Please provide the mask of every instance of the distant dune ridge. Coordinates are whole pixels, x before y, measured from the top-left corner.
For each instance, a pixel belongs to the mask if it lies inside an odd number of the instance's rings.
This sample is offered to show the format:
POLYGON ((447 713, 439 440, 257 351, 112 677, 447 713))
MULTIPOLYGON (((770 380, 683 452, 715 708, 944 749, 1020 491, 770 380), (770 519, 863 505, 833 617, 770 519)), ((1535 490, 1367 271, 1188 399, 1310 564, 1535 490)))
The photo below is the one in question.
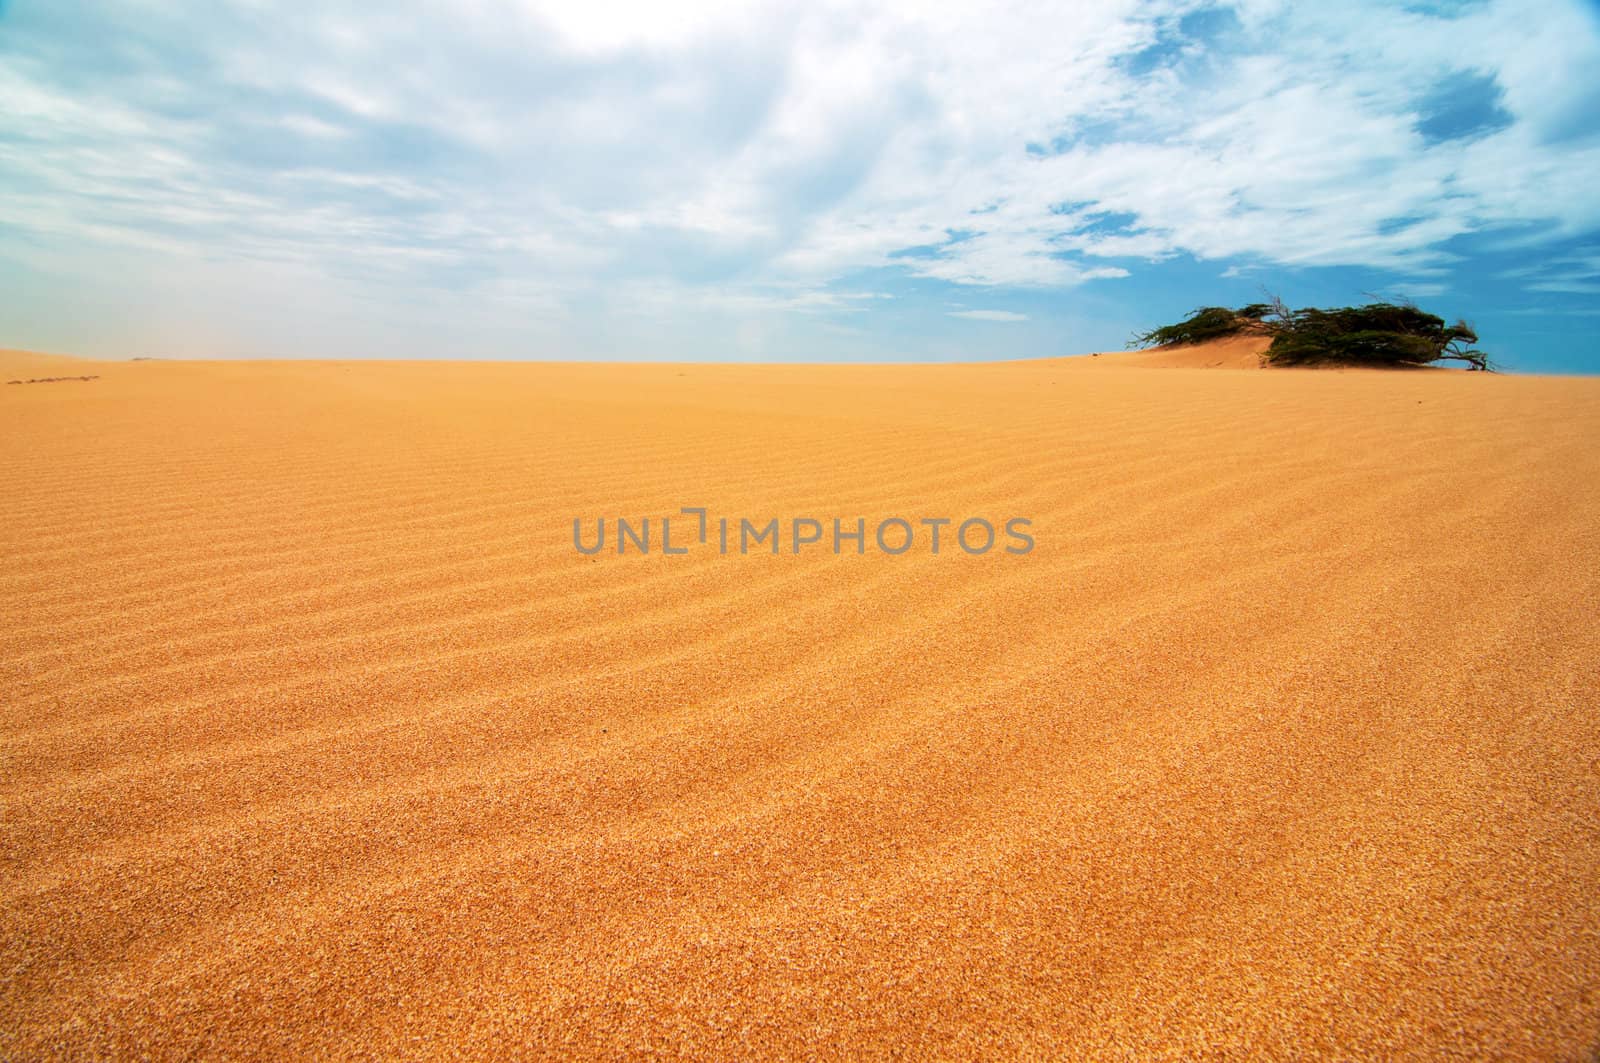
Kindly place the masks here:
POLYGON ((1199 371, 1252 365, 1252 340, 1215 347, 970 366, 89 362, 4 352, 0 379, 94 375, 81 386, 0 387, 0 618, 0 1058, 596 1057, 661 1054, 708 1058, 1592 1058, 1600 1033, 1600 381, 1437 372, 1199 371), (574 517, 674 515, 685 505, 754 516, 1022 515, 1037 545, 1027 553, 580 555, 571 544, 574 517))

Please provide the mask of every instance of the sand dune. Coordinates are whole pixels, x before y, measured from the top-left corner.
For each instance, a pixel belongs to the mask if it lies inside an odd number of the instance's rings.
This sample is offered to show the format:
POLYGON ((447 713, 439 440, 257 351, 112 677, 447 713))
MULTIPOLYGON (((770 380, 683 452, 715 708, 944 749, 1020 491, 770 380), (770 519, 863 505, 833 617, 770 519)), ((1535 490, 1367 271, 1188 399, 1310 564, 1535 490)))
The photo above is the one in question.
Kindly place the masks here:
POLYGON ((1070 365, 1104 367, 1263 369, 1263 357, 1272 340, 1270 336, 1240 335, 1198 344, 1186 344, 1150 349, 1109 353, 1060 360, 1070 365))
POLYGON ((617 1055, 1160 1058, 1243 1056, 1580 1058, 1600 1040, 1600 381, 1450 373, 1146 371, 1155 354, 999 365, 859 366, 86 362, 3 355, 0 378, 95 374, 93 381, 0 387, 0 543, 0 1056, 7 1058, 617 1055), (572 519, 667 517, 690 505, 734 518, 1030 517, 1037 547, 1025 554, 984 553, 578 554, 572 519))

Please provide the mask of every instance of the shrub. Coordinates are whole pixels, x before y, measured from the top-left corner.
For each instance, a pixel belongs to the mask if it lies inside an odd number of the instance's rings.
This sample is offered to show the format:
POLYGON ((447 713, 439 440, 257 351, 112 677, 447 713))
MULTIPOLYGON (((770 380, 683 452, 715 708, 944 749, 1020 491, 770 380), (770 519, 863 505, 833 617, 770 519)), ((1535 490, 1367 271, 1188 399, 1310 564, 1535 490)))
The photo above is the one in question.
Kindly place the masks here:
POLYGON ((1464 320, 1448 326, 1443 319, 1409 304, 1375 302, 1358 307, 1289 309, 1277 298, 1268 303, 1253 304, 1234 310, 1218 307, 1203 307, 1184 321, 1135 336, 1131 346, 1147 347, 1200 342, 1246 332, 1272 335, 1272 342, 1264 357, 1273 365, 1335 364, 1385 366, 1419 366, 1444 361, 1465 361, 1469 369, 1492 370, 1487 354, 1472 347, 1479 337, 1464 320))
POLYGON ((1143 347, 1198 343, 1233 335, 1247 330, 1260 319, 1260 315, 1252 317, 1246 312, 1260 309, 1264 312, 1269 308, 1253 305, 1237 311, 1221 307, 1205 307, 1197 309, 1188 319, 1173 325, 1161 327, 1134 337, 1129 346, 1143 347))
POLYGON ((1483 370, 1490 368, 1486 354, 1470 347, 1479 337, 1463 320, 1448 326, 1442 318, 1406 304, 1374 303, 1363 306, 1323 310, 1311 308, 1291 312, 1286 324, 1277 330, 1266 360, 1277 365, 1321 364, 1422 365, 1448 360, 1466 361, 1469 368, 1483 370))

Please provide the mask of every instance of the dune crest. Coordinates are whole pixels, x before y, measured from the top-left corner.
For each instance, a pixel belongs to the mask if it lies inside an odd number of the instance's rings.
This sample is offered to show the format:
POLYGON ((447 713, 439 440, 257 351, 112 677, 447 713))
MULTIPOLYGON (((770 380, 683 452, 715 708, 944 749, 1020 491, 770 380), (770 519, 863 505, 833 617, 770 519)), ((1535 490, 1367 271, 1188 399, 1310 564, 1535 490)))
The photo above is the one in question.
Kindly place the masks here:
POLYGON ((1263 357, 1271 342, 1271 336, 1253 335, 1240 335, 1199 343, 1140 350, 1102 353, 1091 356, 1096 364, 1150 368, 1196 368, 1254 369, 1265 368, 1263 357))

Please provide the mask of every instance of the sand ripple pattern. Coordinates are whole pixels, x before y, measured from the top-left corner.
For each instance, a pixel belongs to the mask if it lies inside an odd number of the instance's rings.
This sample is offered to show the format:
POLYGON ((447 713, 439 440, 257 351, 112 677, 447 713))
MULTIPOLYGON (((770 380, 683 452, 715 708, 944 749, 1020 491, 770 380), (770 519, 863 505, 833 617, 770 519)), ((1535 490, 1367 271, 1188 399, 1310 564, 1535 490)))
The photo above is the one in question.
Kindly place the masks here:
POLYGON ((1600 382, 1445 373, 1244 371, 1249 351, 1187 362, 1164 356, 923 367, 89 362, 0 353, 0 377, 95 376, 88 385, 0 388, 0 1058, 620 1058, 1588 1058, 1600 1040, 1600 382), (690 504, 735 517, 1029 516, 1038 545, 1030 555, 581 556, 570 547, 572 518, 662 516, 690 504))

